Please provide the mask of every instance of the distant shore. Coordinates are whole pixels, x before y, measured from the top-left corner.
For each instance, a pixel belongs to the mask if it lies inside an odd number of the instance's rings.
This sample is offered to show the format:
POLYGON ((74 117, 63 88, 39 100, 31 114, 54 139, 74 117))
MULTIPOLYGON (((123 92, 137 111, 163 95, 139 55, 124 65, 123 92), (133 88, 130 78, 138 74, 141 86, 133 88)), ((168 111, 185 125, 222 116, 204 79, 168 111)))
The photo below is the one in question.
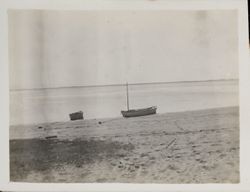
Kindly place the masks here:
POLYGON ((168 183, 239 183, 239 107, 226 107, 222 108, 173 113, 159 114, 134 118, 97 119, 50 123, 25 126, 10 126, 10 180, 28 182, 80 182, 84 183, 99 182, 168 183))
MULTIPOLYGON (((52 87, 42 87, 24 88, 20 88, 10 89, 10 92, 21 91, 38 90, 55 89, 76 88, 82 88, 99 87, 105 87, 122 86, 126 86, 126 83, 121 83, 123 84, 111 84, 105 85, 99 84, 101 85, 76 85, 70 86, 52 87)), ((162 84, 175 84, 192 83, 197 83, 214 82, 222 82, 233 81, 237 82, 240 80, 238 79, 212 79, 208 80, 200 80, 178 81, 161 82, 157 82, 143 83, 144 82, 138 83, 129 83, 130 86, 139 85, 145 85, 162 84)))

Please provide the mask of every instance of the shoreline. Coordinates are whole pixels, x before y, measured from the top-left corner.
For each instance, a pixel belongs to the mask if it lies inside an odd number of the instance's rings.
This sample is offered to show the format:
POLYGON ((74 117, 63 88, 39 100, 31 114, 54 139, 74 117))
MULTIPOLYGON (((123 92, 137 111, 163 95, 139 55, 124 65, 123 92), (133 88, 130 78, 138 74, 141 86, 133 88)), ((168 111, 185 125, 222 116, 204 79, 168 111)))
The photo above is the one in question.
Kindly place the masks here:
POLYGON ((194 111, 178 112, 152 115, 126 119, 122 118, 85 120, 43 124, 42 129, 35 125, 25 129, 10 130, 10 180, 25 182, 63 182, 90 183, 94 182, 149 183, 239 183, 239 107, 227 107, 194 111), (57 136, 48 139, 47 136, 57 136))
POLYGON ((168 119, 173 117, 173 118, 177 117, 184 116, 191 114, 196 115, 200 113, 202 113, 209 114, 214 112, 215 114, 219 112, 219 111, 223 111, 229 109, 238 109, 239 112, 239 106, 227 106, 225 107, 211 108, 194 110, 190 110, 171 112, 161 113, 157 113, 153 115, 137 117, 129 118, 125 118, 121 116, 116 117, 98 118, 86 119, 73 121, 67 120, 69 121, 58 121, 48 122, 38 123, 26 124, 10 125, 10 140, 15 139, 32 139, 33 137, 42 139, 42 137, 33 134, 36 133, 43 133, 45 129, 46 130, 55 129, 61 129, 59 128, 60 126, 62 130, 66 128, 70 129, 76 126, 77 127, 82 126, 82 128, 87 128, 83 126, 85 125, 83 124, 91 124, 91 126, 96 126, 99 128, 101 124, 98 123, 102 122, 100 123, 105 123, 115 121, 132 121, 138 119, 150 119, 155 117, 160 119, 164 118, 168 119), (33 132, 32 136, 28 133, 33 132), (42 129, 38 130, 40 126, 42 129))
MULTIPOLYGON (((179 81, 161 82, 141 83, 132 83, 128 85, 132 86, 145 85, 162 84, 181 84, 186 83, 184 84, 193 83, 199 83, 216 82, 225 82, 232 81, 237 82, 240 80, 238 79, 211 79, 209 80, 201 80, 179 81)), ((107 87, 124 86, 126 86, 126 83, 121 83, 123 84, 117 84, 99 85, 83 85, 85 86, 78 85, 74 86, 58 87, 39 88, 21 89, 12 89, 8 90, 11 92, 20 91, 30 91, 32 90, 37 91, 42 90, 59 89, 69 89, 80 88, 84 88, 107 87)))

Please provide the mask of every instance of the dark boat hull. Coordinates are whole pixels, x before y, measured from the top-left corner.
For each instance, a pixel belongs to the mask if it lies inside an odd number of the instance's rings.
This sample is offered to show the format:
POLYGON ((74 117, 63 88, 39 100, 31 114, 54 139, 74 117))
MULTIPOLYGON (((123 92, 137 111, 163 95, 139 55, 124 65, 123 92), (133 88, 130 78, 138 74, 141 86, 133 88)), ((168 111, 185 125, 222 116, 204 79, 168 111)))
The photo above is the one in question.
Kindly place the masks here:
POLYGON ((121 112, 123 116, 124 117, 128 118, 129 117, 133 117, 144 116, 149 115, 156 114, 157 107, 155 106, 152 107, 140 109, 137 109, 125 111, 121 111, 121 112))
POLYGON ((71 122, 72 121, 77 120, 84 119, 83 114, 83 113, 84 112, 81 111, 77 112, 69 114, 71 122))

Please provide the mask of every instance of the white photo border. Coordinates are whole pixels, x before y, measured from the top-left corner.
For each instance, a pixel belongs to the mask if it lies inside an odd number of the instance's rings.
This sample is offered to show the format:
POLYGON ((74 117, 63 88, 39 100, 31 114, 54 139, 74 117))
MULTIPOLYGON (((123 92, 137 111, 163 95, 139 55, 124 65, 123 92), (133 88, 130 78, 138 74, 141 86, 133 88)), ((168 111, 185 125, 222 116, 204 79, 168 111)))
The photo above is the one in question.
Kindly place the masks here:
POLYGON ((250 145, 250 80, 249 43, 248 45, 248 23, 247 0, 133 0, 52 0, 0 0, 0 91, 0 113, 0 152, 1 156, 0 161, 0 190, 5 191, 110 191, 108 192, 117 191, 185 191, 229 191, 236 192, 250 191, 250 156, 248 152, 250 145), (240 184, 117 184, 76 184, 70 183, 64 184, 52 183, 48 184, 40 183, 18 183, 9 181, 9 84, 8 61, 8 20, 7 11, 10 9, 38 9, 61 10, 172 10, 221 10, 230 9, 238 11, 239 56, 240 112, 240 184))

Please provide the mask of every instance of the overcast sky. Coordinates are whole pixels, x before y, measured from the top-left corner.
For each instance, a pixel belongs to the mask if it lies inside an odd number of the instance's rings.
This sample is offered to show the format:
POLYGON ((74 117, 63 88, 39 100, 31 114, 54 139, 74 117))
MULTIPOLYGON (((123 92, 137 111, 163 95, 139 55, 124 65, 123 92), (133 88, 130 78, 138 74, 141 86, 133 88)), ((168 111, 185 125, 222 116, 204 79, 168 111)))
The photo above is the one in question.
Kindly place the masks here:
POLYGON ((214 10, 208 11, 40 11, 10 10, 9 15, 9 48, 10 70, 10 89, 23 89, 95 85, 120 84, 127 82, 136 83, 204 80, 223 79, 233 79, 238 78, 238 53, 237 12, 232 10, 218 11, 214 10))

